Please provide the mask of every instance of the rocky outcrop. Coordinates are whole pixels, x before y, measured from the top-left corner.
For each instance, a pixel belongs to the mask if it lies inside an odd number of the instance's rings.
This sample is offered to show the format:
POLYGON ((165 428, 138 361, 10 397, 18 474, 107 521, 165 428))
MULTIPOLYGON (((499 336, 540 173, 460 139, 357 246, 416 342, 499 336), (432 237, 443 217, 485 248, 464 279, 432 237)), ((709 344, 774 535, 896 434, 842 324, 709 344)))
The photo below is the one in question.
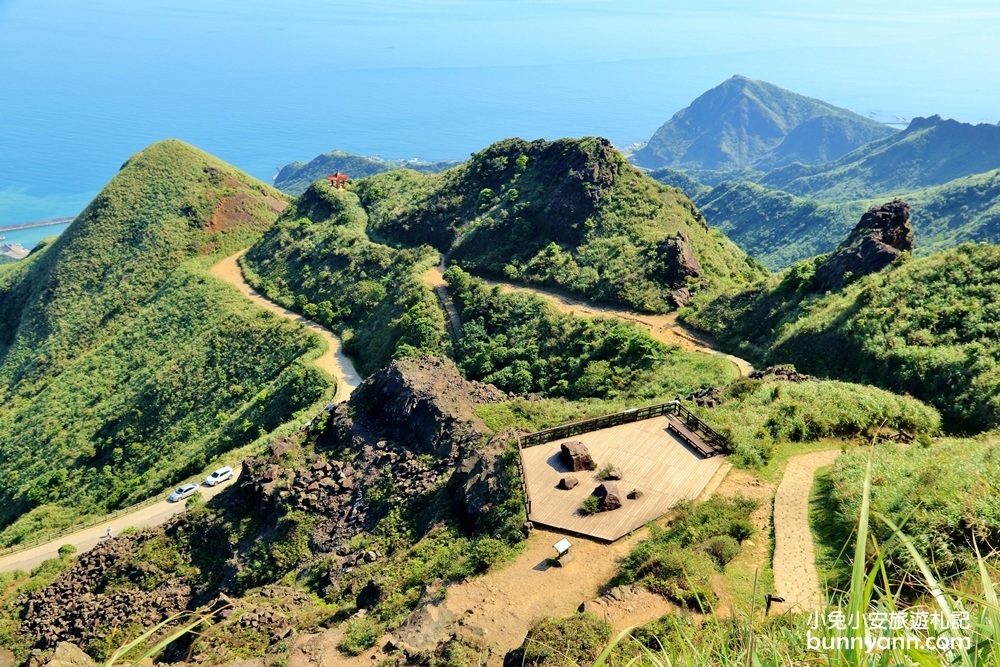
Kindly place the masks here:
POLYGON ((374 539, 358 549, 351 540, 372 530, 390 512, 401 507, 413 508, 417 539, 455 514, 468 532, 491 534, 491 521, 504 522, 510 517, 490 509, 510 500, 518 480, 504 456, 514 432, 498 434, 485 443, 486 428, 474 414, 475 406, 508 398, 494 387, 464 380, 450 360, 427 357, 398 361, 373 375, 354 394, 350 404, 340 404, 317 417, 302 431, 272 441, 267 452, 246 459, 238 483, 214 499, 204 512, 178 516, 162 529, 115 537, 80 557, 76 564, 47 587, 18 600, 24 611, 19 632, 42 651, 64 640, 83 646, 103 639, 123 618, 147 629, 177 611, 210 605, 219 619, 220 632, 201 641, 221 656, 234 649, 231 638, 245 632, 275 644, 293 633, 295 610, 312 604, 291 589, 280 591, 272 582, 286 570, 261 571, 257 559, 294 524, 308 531, 308 552, 299 557, 324 563, 320 571, 334 589, 342 585, 361 609, 374 606, 392 592, 377 582, 342 581, 348 573, 386 557, 393 548, 374 539), (148 540, 161 540, 155 550, 175 548, 181 559, 194 558, 193 544, 213 550, 212 558, 221 562, 216 578, 205 589, 180 575, 186 567, 164 572, 141 556, 148 540), (234 545, 227 540, 237 522, 252 523, 254 530, 234 545), (243 598, 248 588, 256 592, 243 598))
POLYGON ((750 379, 758 380, 771 378, 776 379, 793 382, 804 382, 819 381, 819 378, 811 375, 800 373, 791 368, 784 366, 772 366, 761 370, 755 371, 749 375, 750 379))
POLYGON ((561 444, 560 449, 562 462, 573 472, 587 471, 595 469, 596 465, 587 447, 581 441, 569 441, 561 444))
POLYGON ((703 407, 714 408, 722 401, 722 390, 717 387, 711 387, 696 391, 688 396, 688 400, 699 407, 703 407))
POLYGON ((674 302, 690 300, 690 292, 685 293, 680 290, 685 287, 686 278, 699 278, 702 274, 702 269, 688 237, 683 231, 679 231, 676 237, 668 237, 661 242, 657 248, 657 258, 658 272, 663 280, 676 289, 671 296, 674 302))
POLYGON ((461 449, 462 439, 456 431, 480 423, 472 412, 477 404, 501 402, 509 396, 491 385, 464 380, 453 362, 446 358, 425 356, 419 358, 394 361, 391 365, 368 378, 352 395, 349 408, 355 415, 354 420, 368 430, 417 454, 431 454, 442 459, 452 457, 461 449))
POLYGON ((509 498, 512 492, 510 476, 506 474, 503 455, 506 449, 506 445, 515 435, 513 431, 500 433, 492 438, 486 447, 481 450, 470 452, 462 461, 449 481, 448 488, 455 514, 463 528, 472 533, 481 533, 489 530, 493 527, 488 524, 490 511, 496 503, 509 498))
POLYGON ((816 290, 822 292, 839 290, 847 283, 860 277, 883 270, 903 252, 913 251, 914 243, 914 233, 910 221, 910 206, 905 202, 897 200, 866 212, 847 238, 833 254, 817 267, 813 282, 816 290))
POLYGON ((22 635, 38 637, 34 645, 41 649, 51 648, 63 641, 85 646, 91 641, 104 639, 111 629, 121 625, 124 619, 149 627, 188 607, 192 599, 192 588, 183 577, 161 571, 154 565, 142 562, 134 564, 135 553, 154 535, 148 531, 105 540, 92 550, 81 555, 73 566, 50 585, 18 600, 16 604, 23 605, 22 622, 19 631, 22 635), (120 581, 116 592, 102 592, 112 573, 119 580, 131 583, 130 587, 123 587, 120 581))

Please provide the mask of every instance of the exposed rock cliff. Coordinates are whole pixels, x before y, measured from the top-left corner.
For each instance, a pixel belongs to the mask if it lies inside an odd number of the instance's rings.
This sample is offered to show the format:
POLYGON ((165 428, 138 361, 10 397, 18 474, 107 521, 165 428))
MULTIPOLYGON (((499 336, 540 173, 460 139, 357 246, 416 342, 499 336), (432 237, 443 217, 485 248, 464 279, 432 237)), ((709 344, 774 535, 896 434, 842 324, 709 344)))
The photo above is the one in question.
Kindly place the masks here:
POLYGON ((910 206, 905 202, 897 200, 871 210, 864 214, 859 222, 839 248, 816 269, 814 284, 818 291, 835 291, 851 280, 880 271, 889 265, 903 252, 912 251, 914 244, 914 233, 910 221, 910 206))

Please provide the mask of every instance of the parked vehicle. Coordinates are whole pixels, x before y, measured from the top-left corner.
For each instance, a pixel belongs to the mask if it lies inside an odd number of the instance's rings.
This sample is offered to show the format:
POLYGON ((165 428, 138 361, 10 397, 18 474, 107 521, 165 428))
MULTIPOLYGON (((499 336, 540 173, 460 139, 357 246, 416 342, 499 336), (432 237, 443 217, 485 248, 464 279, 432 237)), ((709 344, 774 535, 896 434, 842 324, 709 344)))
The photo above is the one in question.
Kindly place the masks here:
POLYGON ((177 502, 193 495, 200 487, 200 485, 195 483, 192 483, 181 486, 168 496, 168 502, 177 502))
POLYGON ((216 470, 213 472, 205 479, 204 484, 210 487, 233 478, 234 472, 232 468, 228 466, 216 470))

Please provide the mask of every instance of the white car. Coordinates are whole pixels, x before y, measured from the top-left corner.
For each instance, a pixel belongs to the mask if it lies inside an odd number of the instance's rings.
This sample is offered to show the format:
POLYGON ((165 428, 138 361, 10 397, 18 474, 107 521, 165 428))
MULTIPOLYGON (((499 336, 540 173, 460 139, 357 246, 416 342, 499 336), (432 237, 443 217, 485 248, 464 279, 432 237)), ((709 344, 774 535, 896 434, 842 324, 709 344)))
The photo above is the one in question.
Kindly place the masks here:
POLYGON ((211 487, 233 478, 234 472, 232 468, 228 466, 216 470, 207 477, 204 482, 205 485, 211 487))
POLYGON ((168 496, 168 502, 177 502, 193 495, 200 487, 197 483, 191 483, 181 486, 168 496))

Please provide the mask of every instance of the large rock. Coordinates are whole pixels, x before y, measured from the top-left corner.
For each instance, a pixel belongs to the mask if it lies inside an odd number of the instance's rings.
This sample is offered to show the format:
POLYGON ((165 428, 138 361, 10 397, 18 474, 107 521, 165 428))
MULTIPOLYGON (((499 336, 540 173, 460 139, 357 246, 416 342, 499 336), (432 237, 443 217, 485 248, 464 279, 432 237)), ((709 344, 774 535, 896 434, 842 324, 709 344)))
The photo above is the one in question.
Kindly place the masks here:
POLYGON ((560 447, 561 451, 561 456, 565 464, 574 472, 593 470, 596 465, 587 447, 580 441, 563 442, 560 447))
POLYGON ((621 497, 616 484, 609 482, 604 482, 597 487, 592 494, 598 498, 599 502, 598 508, 600 512, 611 511, 620 508, 622 504, 621 497))
MULTIPOLYGON (((668 237, 661 242, 657 248, 658 272, 663 279, 675 288, 683 288, 687 278, 697 278, 701 276, 701 268, 688 237, 683 231, 679 231, 676 237, 668 237)), ((679 293, 677 297, 683 297, 679 293)))
POLYGON ((77 646, 70 642, 63 641, 57 643, 55 651, 51 660, 47 663, 47 667, 94 667, 96 663, 93 659, 77 646))
POLYGON ((511 494, 508 477, 504 472, 503 456, 505 444, 512 437, 512 432, 503 432, 493 437, 484 449, 470 452, 461 462, 449 480, 447 488, 451 496, 453 509, 464 529, 474 533, 488 531, 491 527, 486 524, 491 509, 496 502, 509 498, 511 494))
POLYGON ((571 476, 567 476, 560 479, 558 486, 558 488, 565 490, 570 490, 574 488, 579 484, 579 480, 575 477, 571 476))
POLYGON ((888 266, 903 252, 911 251, 914 246, 914 234, 910 221, 910 207, 905 201, 897 200, 866 212, 846 240, 815 270, 814 287, 821 292, 838 290, 851 280, 880 271, 888 266))

